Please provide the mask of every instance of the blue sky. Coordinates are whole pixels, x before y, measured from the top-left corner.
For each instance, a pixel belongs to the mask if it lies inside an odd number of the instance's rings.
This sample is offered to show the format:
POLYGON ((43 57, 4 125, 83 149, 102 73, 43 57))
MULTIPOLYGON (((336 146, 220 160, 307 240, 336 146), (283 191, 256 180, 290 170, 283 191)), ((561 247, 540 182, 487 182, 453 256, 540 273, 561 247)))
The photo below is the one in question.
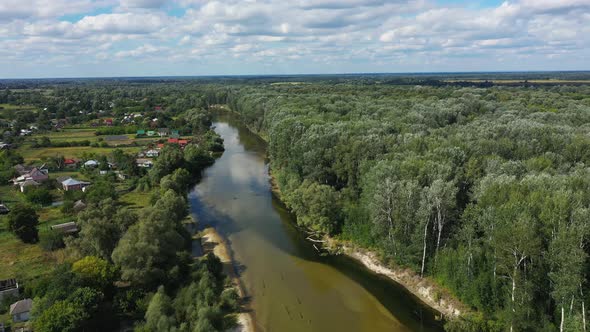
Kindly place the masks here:
POLYGON ((418 0, 217 0, 0 0, 0 78, 195 75, 391 72, 570 70, 590 70, 590 0, 512 0, 508 1, 418 0))

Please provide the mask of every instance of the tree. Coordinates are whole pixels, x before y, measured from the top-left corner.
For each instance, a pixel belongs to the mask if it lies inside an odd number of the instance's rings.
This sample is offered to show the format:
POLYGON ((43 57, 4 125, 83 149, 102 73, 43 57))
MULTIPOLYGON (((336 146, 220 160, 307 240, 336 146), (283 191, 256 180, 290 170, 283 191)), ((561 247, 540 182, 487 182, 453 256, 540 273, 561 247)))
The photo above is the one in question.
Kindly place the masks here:
POLYGON ((18 202, 13 208, 8 217, 8 224, 11 231, 21 239, 24 243, 36 243, 39 239, 37 227, 39 223, 38 216, 32 207, 18 202))
POLYGON ((187 245, 186 231, 180 222, 186 214, 186 204, 183 198, 176 195, 173 191, 169 190, 154 206, 146 209, 139 222, 131 226, 121 239, 112 254, 113 261, 120 267, 122 279, 130 281, 134 284, 147 287, 162 283, 166 278, 168 272, 180 263, 178 253, 184 250, 187 245))
POLYGON ((293 211, 297 216, 298 224, 329 234, 334 232, 337 228, 340 220, 338 199, 339 195, 331 186, 323 185, 313 181, 305 180, 297 190, 287 196, 287 202, 293 211))
POLYGON ((89 189, 86 195, 86 200, 91 203, 97 203, 108 198, 113 200, 117 200, 118 194, 113 182, 105 179, 101 179, 88 188, 89 189))
POLYGON ((112 200, 109 198, 102 201, 98 204, 91 204, 78 215, 78 224, 81 229, 77 238, 71 237, 67 238, 66 242, 69 249, 74 252, 81 258, 85 256, 96 256, 107 260, 111 260, 111 255, 113 251, 120 239, 130 226, 137 222, 138 217, 135 213, 125 208, 118 208, 112 200))
POLYGON ((549 277, 553 283, 553 289, 551 294, 559 309, 560 332, 564 332, 565 328, 566 312, 565 308, 569 306, 568 314, 571 315, 574 302, 577 298, 581 303, 581 314, 583 319, 582 323, 585 330, 585 305, 582 290, 582 286, 586 278, 585 274, 587 258, 587 254, 585 248, 588 232, 588 227, 586 224, 590 215, 589 209, 576 209, 570 219, 565 223, 560 224, 554 237, 549 245, 549 261, 551 265, 551 272, 549 272, 549 277))
POLYGON ((30 188, 26 190, 24 194, 27 200, 28 201, 33 204, 48 205, 52 203, 53 199, 52 195, 48 189, 41 187, 36 188, 30 188))
POLYGON ((72 268, 72 272, 81 280, 83 284, 98 289, 104 289, 112 285, 115 280, 115 271, 113 266, 107 261, 98 257, 92 256, 87 256, 73 263, 72 268))
POLYGON ((166 175, 171 173, 178 168, 182 167, 184 162, 184 157, 182 151, 178 145, 171 145, 169 144, 164 147, 155 161, 153 168, 149 171, 151 182, 155 184, 159 183, 160 179, 166 175))

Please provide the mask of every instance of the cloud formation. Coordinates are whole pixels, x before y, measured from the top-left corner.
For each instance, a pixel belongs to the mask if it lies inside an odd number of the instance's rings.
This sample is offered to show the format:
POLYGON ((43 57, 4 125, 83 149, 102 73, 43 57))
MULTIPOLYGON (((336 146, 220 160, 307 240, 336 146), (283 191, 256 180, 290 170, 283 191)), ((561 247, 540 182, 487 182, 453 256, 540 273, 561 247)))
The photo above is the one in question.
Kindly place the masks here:
POLYGON ((0 77, 164 75, 235 74, 444 71, 501 70, 559 70, 590 69, 590 0, 513 0, 489 4, 489 0, 481 3, 434 0, 212 0, 1 0, 0 5, 0 77))

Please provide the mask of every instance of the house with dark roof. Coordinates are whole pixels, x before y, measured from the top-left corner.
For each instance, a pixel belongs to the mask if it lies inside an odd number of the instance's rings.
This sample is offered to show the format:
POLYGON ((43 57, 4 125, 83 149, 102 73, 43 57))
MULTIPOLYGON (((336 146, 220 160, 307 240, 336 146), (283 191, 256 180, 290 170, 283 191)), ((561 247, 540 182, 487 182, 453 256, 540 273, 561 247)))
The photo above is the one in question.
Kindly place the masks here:
POLYGON ((4 299, 13 297, 17 297, 19 294, 19 285, 16 279, 8 279, 4 280, 0 280, 0 302, 4 301, 4 299))
POLYGON ((10 314, 12 317, 13 322, 24 322, 30 320, 30 313, 33 304, 33 300, 29 298, 29 299, 20 300, 10 305, 10 314))

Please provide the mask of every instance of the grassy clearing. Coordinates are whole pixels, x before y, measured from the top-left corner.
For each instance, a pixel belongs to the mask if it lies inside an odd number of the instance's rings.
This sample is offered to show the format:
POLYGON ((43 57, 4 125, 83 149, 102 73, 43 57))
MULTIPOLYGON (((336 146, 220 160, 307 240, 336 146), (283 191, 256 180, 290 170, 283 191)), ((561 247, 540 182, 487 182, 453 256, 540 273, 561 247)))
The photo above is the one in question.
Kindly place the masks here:
POLYGON ((0 110, 35 110, 36 108, 35 106, 25 105, 19 105, 9 104, 3 103, 5 104, 0 104, 0 110))
MULTIPOLYGON (((48 157, 52 157, 60 155, 66 158, 80 158, 85 153, 91 153, 99 155, 108 155, 113 151, 113 147, 89 147, 85 146, 77 147, 53 147, 33 149, 24 145, 19 147, 18 151, 23 157, 27 161, 40 159, 48 157)), ((120 147, 123 151, 130 153, 137 153, 144 149, 141 145, 136 147, 120 147)))
MULTIPOLYGON (((65 260, 65 254, 63 250, 59 250, 52 252, 47 252, 43 250, 39 244, 28 244, 24 243, 8 230, 7 221, 6 217, 2 217, 0 223, 0 256, 0 279, 15 278, 19 280, 29 280, 48 273, 51 271, 51 267, 65 260)), ((38 228, 40 238, 47 236, 51 225, 71 221, 72 217, 64 217, 58 207, 43 208, 38 210, 40 224, 38 228)))
POLYGON ((136 191, 134 190, 120 197, 120 202, 132 209, 140 209, 151 205, 150 201, 150 197, 152 196, 153 191, 148 191, 144 192, 136 191))

